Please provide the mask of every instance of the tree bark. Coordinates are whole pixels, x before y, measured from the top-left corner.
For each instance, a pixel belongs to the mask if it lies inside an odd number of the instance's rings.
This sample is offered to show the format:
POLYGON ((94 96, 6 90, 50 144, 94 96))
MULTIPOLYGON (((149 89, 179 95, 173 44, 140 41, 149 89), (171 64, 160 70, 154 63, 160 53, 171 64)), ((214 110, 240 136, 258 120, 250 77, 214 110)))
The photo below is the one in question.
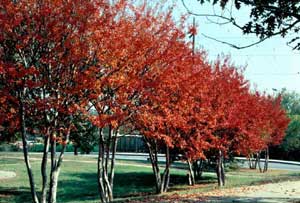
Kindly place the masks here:
POLYGON ((74 146, 74 155, 77 156, 78 154, 78 145, 76 143, 74 146))
POLYGON ((252 158, 253 154, 250 154, 248 160, 249 165, 249 169, 253 169, 253 167, 252 158))
POLYGON ((48 201, 50 203, 55 203, 56 200, 55 197, 52 196, 55 195, 55 192, 53 191, 55 183, 55 178, 56 158, 56 134, 52 132, 50 140, 51 152, 51 161, 50 178, 49 190, 48 201))
POLYGON ((203 161, 204 160, 200 159, 193 162, 193 168, 195 179, 200 179, 202 175, 203 169, 203 161))
POLYGON ((49 147, 49 142, 50 138, 48 134, 44 139, 44 143, 43 156, 41 166, 42 184, 42 190, 41 199, 41 203, 46 203, 47 193, 47 162, 49 147))
POLYGON ((249 159, 249 169, 257 169, 258 162, 259 158, 259 153, 255 153, 257 154, 250 154, 249 159))
POLYGON ((160 171, 158 163, 158 148, 157 141, 155 140, 151 140, 145 137, 144 138, 144 139, 148 148, 149 154, 150 159, 155 179, 156 193, 159 194, 163 193, 167 191, 169 187, 170 175, 170 168, 171 164, 169 147, 167 145, 166 148, 166 155, 165 153, 166 162, 164 171, 162 175, 161 176, 160 171))
POLYGON ((99 132, 99 142, 98 144, 99 148, 97 164, 97 176, 98 188, 100 196, 100 199, 102 203, 104 203, 108 202, 105 193, 104 184, 103 175, 102 170, 103 172, 103 167, 102 169, 104 158, 104 149, 103 142, 104 142, 102 134, 102 130, 100 127, 99 132))
POLYGON ((160 187, 160 193, 163 193, 167 191, 169 186, 170 172, 170 155, 169 148, 170 147, 166 146, 166 152, 165 156, 166 158, 166 162, 165 169, 162 176, 162 179, 160 187))
POLYGON ((188 169, 189 173, 189 185, 195 185, 195 177, 191 161, 188 157, 187 159, 188 167, 189 171, 188 169))
POLYGON ((60 173, 61 165, 62 167, 63 158, 66 148, 68 141, 69 143, 69 137, 70 133, 69 130, 67 134, 66 133, 65 143, 67 144, 64 144, 57 160, 56 155, 56 137, 53 137, 53 141, 51 141, 51 167, 50 178, 49 197, 48 202, 51 203, 56 203, 57 201, 57 194, 58 178, 60 173))
POLYGON ((225 174, 224 167, 223 158, 223 154, 221 150, 219 150, 218 154, 217 163, 217 167, 216 169, 218 181, 218 185, 219 187, 223 187, 225 184, 225 174))
POLYGON ((21 134, 23 146, 23 152, 25 164, 26 164, 27 172, 30 184, 30 187, 32 199, 34 203, 38 203, 39 202, 36 191, 34 177, 31 166, 28 153, 27 137, 26 133, 25 114, 25 109, 22 96, 20 95, 19 101, 20 103, 19 111, 21 128, 21 134))
POLYGON ((260 160, 260 153, 258 152, 256 153, 255 164, 255 169, 257 169, 258 164, 260 160))
POLYGON ((99 145, 98 162, 98 167, 97 171, 98 177, 98 182, 99 188, 98 186, 101 202, 105 203, 108 202, 107 195, 106 196, 106 191, 103 171, 104 169, 104 139, 102 133, 102 129, 99 129, 99 145))
POLYGON ((261 169, 260 160, 260 152, 258 152, 256 153, 255 164, 255 168, 256 170, 258 166, 259 170, 261 170, 260 167, 261 169))
POLYGON ((59 170, 57 169, 55 169, 51 171, 50 178, 50 183, 49 194, 49 198, 48 202, 50 203, 54 203, 58 202, 56 200, 57 188, 58 180, 59 170))
POLYGON ((115 156, 117 148, 117 143, 118 139, 117 137, 118 131, 115 131, 114 134, 113 139, 112 152, 111 163, 110 174, 109 179, 112 191, 113 191, 114 181, 114 177, 115 161, 115 156))
POLYGON ((157 154, 157 150, 155 150, 157 144, 156 141, 153 141, 153 143, 150 142, 152 141, 144 136, 144 138, 147 148, 148 146, 150 160, 151 162, 152 168, 155 178, 156 193, 159 194, 160 194, 161 190, 161 184, 162 184, 159 167, 158 165, 157 154))
POLYGON ((261 150, 258 154, 258 162, 257 160, 258 164, 258 167, 260 172, 262 172, 261 162, 260 157, 261 159, 261 152, 262 154, 261 150))
POLYGON ((263 172, 267 172, 268 170, 269 155, 269 148, 267 147, 265 151, 265 161, 264 168, 263 172))
POLYGON ((268 168, 269 156, 269 151, 268 147, 262 152, 261 153, 261 154, 264 153, 264 158, 263 167, 261 167, 261 164, 259 160, 259 169, 261 173, 263 173, 267 172, 268 168))
POLYGON ((106 156, 105 163, 105 171, 109 172, 108 171, 108 166, 110 154, 110 146, 112 134, 112 129, 111 125, 109 125, 108 134, 108 135, 105 145, 105 154, 106 152, 105 158, 106 156))
POLYGON ((115 154, 117 147, 117 130, 114 131, 110 125, 109 128, 109 133, 106 139, 104 137, 102 131, 102 129, 99 129, 99 144, 98 142, 99 148, 97 169, 98 179, 98 188, 100 196, 100 199, 102 203, 112 202, 113 200, 113 188, 115 161, 115 154), (112 155, 110 160, 110 151, 112 155), (110 147, 111 143, 113 145, 110 147), (109 162, 110 164, 110 169, 109 166, 109 162))

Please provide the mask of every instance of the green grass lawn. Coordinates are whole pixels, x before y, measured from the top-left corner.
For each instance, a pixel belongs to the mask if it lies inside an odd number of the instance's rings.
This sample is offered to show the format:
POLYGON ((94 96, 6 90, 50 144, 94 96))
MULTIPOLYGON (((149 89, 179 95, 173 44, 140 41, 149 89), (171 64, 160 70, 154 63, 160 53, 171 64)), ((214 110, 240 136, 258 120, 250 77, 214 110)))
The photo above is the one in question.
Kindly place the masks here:
MULTIPOLYGON (((59 179, 58 192, 58 202, 86 203, 99 202, 97 190, 96 158, 90 157, 78 156, 75 160, 73 155, 68 155, 65 158, 59 179)), ((155 189, 154 180, 150 163, 135 161, 126 161, 118 160, 116 169, 114 193, 116 200, 122 202, 129 199, 142 199, 152 194, 155 189)), ((30 202, 29 185, 25 166, 22 157, 22 153, 0 153, 0 170, 13 171, 18 175, 15 178, 0 180, 0 203, 7 203, 30 202)), ((249 185, 258 184, 266 182, 272 182, 290 179, 300 178, 300 174, 283 171, 272 171, 262 174, 256 171, 242 170, 237 171, 232 171, 227 173, 227 184, 226 188, 244 185, 249 185)), ((198 181, 198 185, 193 187, 187 186, 186 170, 172 169, 171 174, 170 192, 165 195, 167 196, 175 193, 180 194, 198 193, 211 190, 216 188, 216 176, 212 173, 204 173, 202 180, 198 181)), ((34 160, 42 155, 34 155, 30 157, 36 158, 31 161, 37 185, 40 191, 41 182, 40 167, 40 161, 34 160)))

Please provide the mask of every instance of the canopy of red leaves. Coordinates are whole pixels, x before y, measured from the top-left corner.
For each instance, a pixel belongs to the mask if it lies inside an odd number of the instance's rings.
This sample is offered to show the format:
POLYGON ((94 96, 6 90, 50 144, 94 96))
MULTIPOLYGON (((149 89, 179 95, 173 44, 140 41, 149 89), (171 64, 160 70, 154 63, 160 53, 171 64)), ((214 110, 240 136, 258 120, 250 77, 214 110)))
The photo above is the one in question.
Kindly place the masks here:
POLYGON ((284 110, 280 106, 280 97, 275 98, 249 90, 249 83, 244 79, 242 71, 230 63, 229 59, 221 59, 209 64, 205 57, 205 52, 194 52, 191 48, 191 44, 185 40, 189 34, 196 35, 196 27, 186 27, 184 21, 177 25, 172 19, 172 10, 166 12, 158 7, 151 7, 146 4, 136 5, 120 0, 112 4, 107 0, 71 1, 56 0, 36 1, 18 1, 4 0, 0 6, 0 119, 1 131, 4 127, 11 126, 18 128, 19 101, 25 101, 27 117, 34 120, 36 128, 45 133, 45 126, 49 126, 60 132, 70 128, 73 117, 79 115, 101 128, 108 126, 136 130, 143 135, 160 141, 171 147, 178 148, 189 158, 205 158, 205 152, 212 150, 222 150, 225 154, 234 152, 246 155, 264 148, 269 145, 280 144, 289 121, 284 110), (45 117, 45 122, 35 122, 45 117))

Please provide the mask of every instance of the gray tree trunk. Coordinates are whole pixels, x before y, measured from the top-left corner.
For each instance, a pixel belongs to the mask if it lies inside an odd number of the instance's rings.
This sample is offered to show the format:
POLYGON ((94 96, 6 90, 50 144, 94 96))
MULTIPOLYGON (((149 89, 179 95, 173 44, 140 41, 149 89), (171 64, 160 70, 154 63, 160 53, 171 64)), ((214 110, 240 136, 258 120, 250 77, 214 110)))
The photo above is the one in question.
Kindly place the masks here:
POLYGON ((218 181, 218 186, 221 187, 225 186, 225 173, 223 159, 223 154, 221 150, 219 150, 218 154, 217 163, 217 167, 216 169, 218 181))
POLYGON ((115 161, 115 156, 117 148, 117 140, 118 142, 117 135, 117 131, 115 131, 113 139, 112 153, 111 162, 110 174, 109 179, 111 187, 112 192, 113 191, 114 181, 114 177, 115 161))
POLYGON ((160 170, 158 165, 157 152, 157 145, 156 141, 153 141, 153 143, 151 143, 151 140, 144 136, 144 139, 149 151, 149 155, 152 167, 152 168, 155 178, 156 193, 158 194, 161 193, 161 186, 162 182, 160 174, 160 170))
MULTIPOLYGON (((48 202, 51 203, 56 203, 57 201, 57 193, 58 179, 60 172, 60 171, 62 164, 64 154, 66 147, 66 145, 63 145, 62 149, 57 160, 56 155, 56 141, 54 136, 54 139, 51 140, 51 165, 50 180, 49 193, 49 197, 48 202)), ((69 132, 66 134, 65 143, 68 143, 69 141, 69 136, 70 136, 69 132)))
POLYGON ((259 171, 261 167, 260 162, 260 152, 257 152, 256 155, 255 164, 255 168, 256 170, 258 166, 259 169, 259 171))
POLYGON ((77 144, 75 145, 74 146, 74 155, 77 156, 78 154, 78 148, 77 144))
POLYGON ((170 155, 169 148, 170 147, 166 146, 166 152, 165 156, 166 158, 166 162, 165 169, 162 175, 162 178, 160 188, 160 193, 167 192, 167 191, 169 187, 170 171, 170 155))
POLYGON ((260 172, 262 173, 267 172, 268 168, 269 154, 269 153, 268 146, 264 151, 260 152, 259 158, 261 158, 262 155, 264 158, 263 168, 261 165, 260 159, 258 163, 258 164, 260 172))
POLYGON ((151 140, 145 137, 144 138, 149 151, 149 155, 153 171, 155 178, 156 193, 159 194, 160 194, 167 191, 169 187, 170 175, 170 165, 171 165, 169 148, 170 147, 166 146, 166 156, 165 154, 166 159, 166 163, 164 171, 162 175, 161 176, 160 171, 158 163, 158 148, 156 140, 151 140))
POLYGON ((97 178, 99 194, 100 194, 100 199, 102 203, 112 202, 113 200, 113 187, 115 163, 115 155, 117 147, 117 136, 118 130, 113 130, 111 126, 109 126, 109 133, 105 140, 105 138, 102 132, 102 129, 99 129, 99 144, 98 142, 99 150, 98 157, 97 170, 97 174, 98 178, 97 178), (110 156, 110 151, 112 154, 111 158, 110 156))
POLYGON ((268 146, 265 151, 265 161, 264 168, 263 172, 267 172, 268 170, 269 155, 269 151, 268 146))
POLYGON ((155 184, 156 192, 158 195, 161 191, 161 178, 159 169, 158 165, 157 154, 157 150, 155 150, 155 146, 152 146, 157 144, 155 143, 151 143, 151 142, 148 138, 144 136, 144 139, 149 151, 149 155, 155 179, 155 184))
POLYGON ((41 203, 46 203, 47 199, 47 162, 49 147, 49 141, 50 139, 49 134, 48 136, 44 138, 44 143, 43 156, 41 166, 42 184, 42 190, 41 199, 41 203))
MULTIPOLYGON (((19 111, 21 127, 21 134, 23 146, 23 152, 25 164, 26 164, 27 172, 30 184, 30 188, 31 192, 32 200, 34 203, 39 203, 39 202, 36 191, 34 177, 31 166, 28 153, 27 137, 26 133, 25 114, 25 109, 23 101, 22 95, 19 96, 20 107, 19 111)), ((22 94, 24 93, 19 93, 22 94)))
POLYGON ((51 171, 50 181, 50 185, 49 192, 50 196, 48 202, 51 203, 55 203, 57 202, 56 198, 57 192, 58 179, 59 173, 59 169, 53 169, 55 170, 51 171))
POLYGON ((103 174, 104 150, 104 141, 102 133, 102 129, 100 127, 99 132, 99 145, 98 143, 99 149, 98 153, 97 166, 97 173, 98 179, 97 177, 98 184, 98 188, 100 196, 100 199, 102 203, 107 203, 108 201, 107 196, 105 190, 105 186, 103 174))
POLYGON ((53 203, 56 202, 56 197, 53 197, 53 195, 55 195, 53 188, 55 184, 55 175, 56 161, 56 135, 53 133, 52 132, 50 140, 51 139, 50 143, 51 147, 51 163, 50 178, 49 193, 48 197, 48 201, 49 203, 53 203))
POLYGON ((251 153, 249 156, 249 160, 248 158, 249 164, 249 169, 255 169, 256 167, 254 155, 251 153))
POLYGON ((191 160, 187 158, 188 167, 189 175, 189 185, 195 185, 195 177, 191 161, 189 161, 191 160))
POLYGON ((200 159, 193 162, 193 168, 195 179, 200 179, 202 175, 203 169, 203 161, 204 160, 200 159))

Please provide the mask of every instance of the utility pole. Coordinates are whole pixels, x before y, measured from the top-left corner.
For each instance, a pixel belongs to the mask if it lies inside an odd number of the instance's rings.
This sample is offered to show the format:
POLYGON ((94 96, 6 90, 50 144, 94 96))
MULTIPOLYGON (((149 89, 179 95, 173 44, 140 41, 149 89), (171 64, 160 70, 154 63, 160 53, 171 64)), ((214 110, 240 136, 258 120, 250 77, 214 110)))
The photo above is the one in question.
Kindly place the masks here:
MULTIPOLYGON (((194 57, 195 51, 195 37, 196 33, 192 33, 192 53, 194 57)), ((195 17, 193 17, 193 28, 197 27, 196 26, 195 21, 195 17)))

